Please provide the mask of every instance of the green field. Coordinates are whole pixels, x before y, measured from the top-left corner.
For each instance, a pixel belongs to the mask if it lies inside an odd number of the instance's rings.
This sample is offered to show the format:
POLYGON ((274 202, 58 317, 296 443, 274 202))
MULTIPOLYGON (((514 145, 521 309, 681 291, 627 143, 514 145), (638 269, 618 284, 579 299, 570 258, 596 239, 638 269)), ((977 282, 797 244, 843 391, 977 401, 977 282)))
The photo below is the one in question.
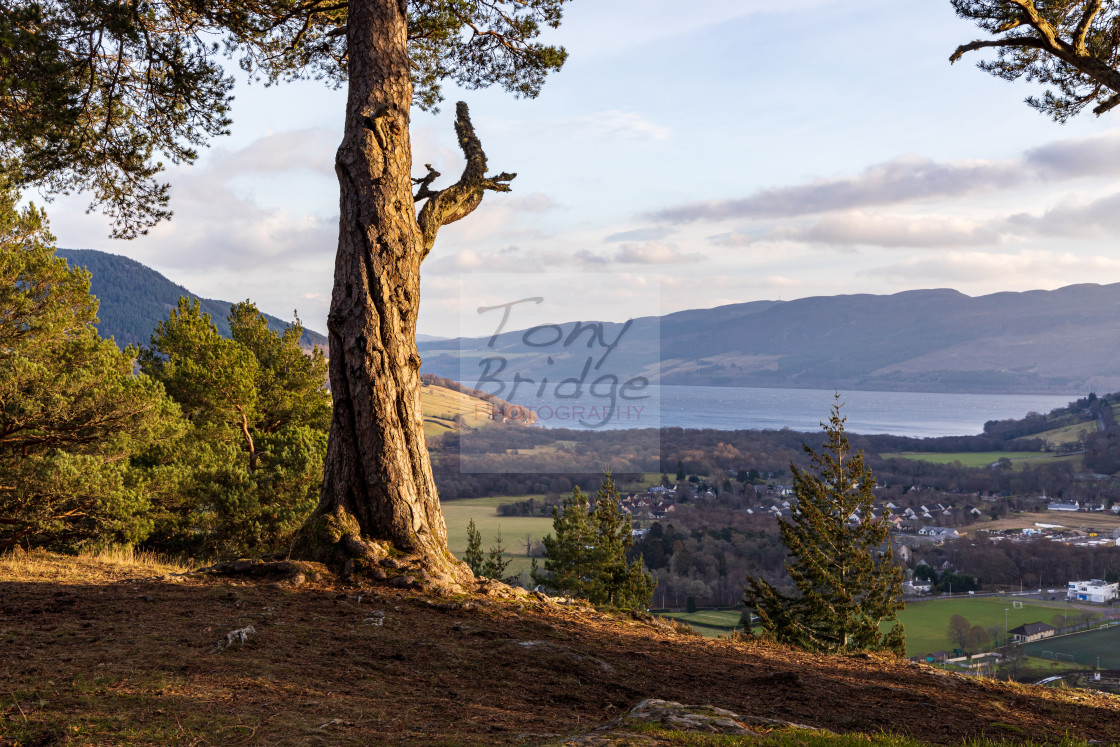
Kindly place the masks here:
POLYGON ((884 453, 879 455, 884 458, 894 458, 898 457, 941 464, 951 464, 958 461, 963 467, 982 467, 990 465, 1002 458, 1013 460, 1024 459, 1051 458, 1043 456, 1038 452, 969 452, 947 453, 915 452, 902 452, 900 453, 884 453))
POLYGON ((1043 439, 1049 447, 1053 448, 1069 444, 1074 444, 1080 441, 1086 436, 1097 431, 1097 421, 1093 420, 1043 432, 1030 437, 1043 439))
MULTIPOLYGON (((971 623, 985 628, 998 627, 1002 642, 1005 622, 1005 608, 1008 629, 1030 622, 1045 622, 1052 625, 1055 615, 1061 615, 1067 610, 1071 616, 1081 611, 1061 602, 1025 601, 1022 608, 1014 610, 1012 597, 963 597, 958 599, 932 600, 912 603, 898 615, 905 628, 908 656, 919 656, 938 651, 950 651, 954 648, 948 637, 949 620, 955 614, 961 614, 971 623)), ((669 617, 691 624, 702 634, 713 636, 725 633, 738 623, 741 612, 735 610, 725 611, 702 610, 695 613, 662 613, 662 617, 669 617)))
MULTIPOLYGON (((522 571, 528 572, 530 565, 529 557, 525 553, 525 537, 527 533, 535 541, 552 532, 552 519, 548 517, 503 517, 498 515, 496 507, 501 504, 528 500, 529 496, 507 497, 503 496, 440 502, 447 525, 449 546, 453 553, 461 558, 467 547, 467 527, 472 517, 481 534, 484 551, 488 550, 498 532, 502 534, 504 547, 513 560, 507 571, 510 576, 522 571)), ((532 496, 540 500, 543 496, 532 496)))
POLYGON ((963 615, 970 623, 987 629, 993 627, 998 628, 1002 644, 1006 610, 1006 624, 1008 629, 1030 622, 1042 622, 1053 624, 1055 615, 1063 615, 1067 610, 1070 615, 1079 614, 1080 610, 1061 602, 1049 602, 1033 600, 1024 600, 1022 609, 1013 608, 1013 599, 1009 597, 995 597, 963 598, 958 599, 932 600, 910 603, 907 608, 898 615, 905 627, 907 648, 907 655, 923 655, 937 651, 951 651, 954 646, 948 638, 949 619, 955 614, 963 615))
POLYGON ((1092 631, 1043 640, 1024 645, 1023 650, 1028 656, 1063 662, 1071 662, 1090 667, 1099 666, 1103 669, 1120 669, 1120 625, 1092 631))
POLYGON ((698 632, 709 637, 729 634, 738 625, 741 615, 741 611, 735 610, 700 610, 694 613, 678 612, 659 613, 660 617, 670 618, 689 624, 698 632))

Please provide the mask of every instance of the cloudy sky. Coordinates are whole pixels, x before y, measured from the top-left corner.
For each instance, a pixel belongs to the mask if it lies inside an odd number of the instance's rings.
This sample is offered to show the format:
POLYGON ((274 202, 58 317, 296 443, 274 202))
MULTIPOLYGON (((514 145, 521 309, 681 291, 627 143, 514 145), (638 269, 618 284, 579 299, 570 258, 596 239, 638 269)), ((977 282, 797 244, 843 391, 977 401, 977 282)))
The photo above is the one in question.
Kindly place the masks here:
MULTIPOLYGON (((953 48, 982 33, 955 17, 948 0, 709 0, 683 14, 677 0, 572 0, 564 27, 551 35, 571 52, 569 62, 535 101, 516 100, 501 91, 455 92, 438 115, 413 114, 414 173, 430 162, 445 175, 457 175, 461 162, 450 123, 456 97, 467 99, 493 171, 518 171, 512 195, 490 194, 472 217, 444 228, 425 269, 421 333, 487 332, 462 321, 458 309, 522 298, 524 288, 509 289, 511 274, 545 286, 578 318, 622 319, 649 312, 652 297, 663 312, 752 300, 951 287, 970 295, 1120 281, 1120 112, 1059 126, 1021 103, 1035 88, 994 78, 974 68, 975 55, 950 66, 953 48)), ((238 86, 232 136, 215 142, 195 166, 170 171, 175 219, 134 242, 111 241, 104 219, 84 213, 81 199, 59 199, 47 207, 61 247, 100 249, 138 259, 205 297, 251 300, 284 318, 296 307, 309 328, 324 330, 337 228, 337 192, 332 156, 340 137, 344 95, 312 82, 274 87, 238 86)))

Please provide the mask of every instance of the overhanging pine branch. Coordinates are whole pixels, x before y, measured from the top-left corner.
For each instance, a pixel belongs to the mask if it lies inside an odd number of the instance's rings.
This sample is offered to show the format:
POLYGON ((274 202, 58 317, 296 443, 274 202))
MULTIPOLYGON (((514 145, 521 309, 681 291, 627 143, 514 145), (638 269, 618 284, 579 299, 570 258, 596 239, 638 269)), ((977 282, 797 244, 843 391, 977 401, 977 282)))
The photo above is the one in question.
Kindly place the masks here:
POLYGON ((1094 114, 1098 115, 1098 116, 1120 105, 1120 93, 1112 96, 1097 106, 1092 110, 1094 114))
POLYGON ((959 46, 949 59, 953 64, 967 52, 983 48, 1020 47, 1048 49, 1047 45, 1040 39, 1022 36, 1010 38, 987 40, 978 40, 959 46))
POLYGON ((427 202, 416 217, 423 235, 424 247, 423 256, 427 255, 433 247, 438 231, 442 226, 464 218, 478 207, 486 190, 505 192, 511 191, 509 183, 517 174, 504 172, 492 177, 486 177, 487 159, 471 122, 467 105, 460 101, 456 107, 456 118, 455 127, 460 146, 467 162, 459 181, 443 190, 431 190, 430 185, 439 174, 428 165, 429 175, 413 181, 420 186, 413 198, 418 201, 427 197, 427 202))

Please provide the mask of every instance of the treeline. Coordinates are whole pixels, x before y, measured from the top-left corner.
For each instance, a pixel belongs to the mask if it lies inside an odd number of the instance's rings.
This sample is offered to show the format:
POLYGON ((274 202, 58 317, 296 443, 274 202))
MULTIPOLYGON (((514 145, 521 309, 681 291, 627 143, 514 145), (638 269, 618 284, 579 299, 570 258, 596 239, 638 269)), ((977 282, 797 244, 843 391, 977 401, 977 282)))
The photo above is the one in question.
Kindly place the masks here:
POLYGON ((149 348, 120 350, 96 331, 97 300, 89 294, 89 273, 55 256, 43 213, 32 208, 16 211, 14 194, 0 192, 0 551, 18 545, 70 550, 120 543, 200 555, 260 552, 285 548, 317 502, 332 405, 326 387, 326 362, 320 350, 309 356, 300 349, 301 328, 298 323, 278 334, 250 302, 233 305, 228 321, 231 337, 223 337, 196 301, 183 300, 151 333, 149 348))
MULTIPOLYGON (((974 576, 979 584, 987 590, 994 586, 1034 588, 1055 588, 1063 599, 1068 581, 1101 578, 1113 581, 1120 580, 1120 547, 1090 547, 1064 544, 1044 539, 1025 541, 977 542, 967 538, 916 549, 913 562, 916 566, 922 562, 937 570, 946 565, 957 572, 974 576)), ((953 591, 964 590, 954 585, 953 591)))
MULTIPOLYGON (((593 487, 597 475, 610 468, 622 480, 628 475, 653 474, 700 476, 717 492, 741 491, 740 473, 769 473, 778 482, 788 479, 790 463, 802 468, 809 465, 802 445, 819 446, 822 434, 791 431, 729 431, 670 428, 658 430, 584 431, 520 427, 506 424, 473 431, 449 433, 431 441, 437 485, 444 499, 505 495, 564 494, 577 484, 586 489, 593 487)), ((960 452, 1038 449, 1042 441, 1005 441, 979 436, 920 439, 849 434, 852 447, 865 453, 879 482, 905 489, 918 487, 949 492, 1037 495, 1111 501, 1120 496, 1110 482, 1077 482, 1073 465, 1065 461, 1042 464, 1025 469, 975 468, 879 455, 901 451, 960 452)), ((1111 430, 1098 442, 1104 458, 1120 457, 1120 431, 1111 437, 1111 430)), ((1097 445, 1086 455, 1091 458, 1097 445)))
POLYGON ((986 421, 983 429, 984 435, 997 439, 1010 440, 1026 437, 1046 431, 1065 427, 1094 420, 1108 410, 1108 417, 1111 421, 1111 405, 1120 401, 1120 394, 1107 394, 1099 397, 1093 392, 1086 397, 1078 399, 1064 407, 1052 409, 1048 414, 1030 413, 1023 418, 994 421, 986 421))
POLYGON ((744 582, 748 574, 760 576, 786 590, 792 588, 784 567, 786 552, 773 519, 715 507, 697 507, 678 517, 653 523, 646 534, 635 542, 631 551, 632 557, 640 557, 657 581, 652 602, 655 607, 686 607, 690 601, 699 606, 729 606, 738 604, 742 598, 744 582))

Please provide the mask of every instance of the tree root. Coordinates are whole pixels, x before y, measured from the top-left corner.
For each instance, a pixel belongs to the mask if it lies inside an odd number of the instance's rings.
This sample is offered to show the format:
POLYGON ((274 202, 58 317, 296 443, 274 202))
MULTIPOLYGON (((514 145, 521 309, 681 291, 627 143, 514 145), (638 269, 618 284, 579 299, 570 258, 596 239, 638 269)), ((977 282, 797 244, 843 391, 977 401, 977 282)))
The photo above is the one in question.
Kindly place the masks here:
POLYGON ((441 596, 478 592, 476 580, 468 567, 446 550, 441 556, 401 550, 388 541, 363 538, 357 519, 340 507, 331 512, 314 516, 303 529, 296 547, 296 554, 332 569, 342 579, 365 580, 398 588, 423 590, 441 596))

